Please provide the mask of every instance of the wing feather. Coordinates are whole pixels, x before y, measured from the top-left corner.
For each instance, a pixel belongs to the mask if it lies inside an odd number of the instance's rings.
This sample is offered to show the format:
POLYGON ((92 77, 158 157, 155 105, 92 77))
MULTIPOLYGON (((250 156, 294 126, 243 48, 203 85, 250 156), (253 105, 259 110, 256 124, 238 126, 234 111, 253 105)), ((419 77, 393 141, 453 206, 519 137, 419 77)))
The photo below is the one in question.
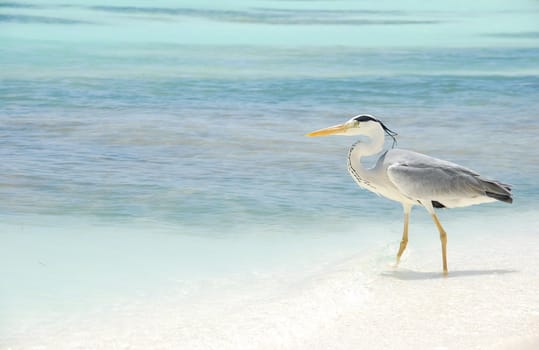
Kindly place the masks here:
POLYGON ((442 204, 468 199, 476 198, 485 195, 481 179, 479 174, 469 169, 456 164, 413 152, 407 151, 402 151, 392 157, 395 161, 391 162, 387 169, 387 173, 390 180, 403 194, 416 200, 433 201, 437 201, 442 204))

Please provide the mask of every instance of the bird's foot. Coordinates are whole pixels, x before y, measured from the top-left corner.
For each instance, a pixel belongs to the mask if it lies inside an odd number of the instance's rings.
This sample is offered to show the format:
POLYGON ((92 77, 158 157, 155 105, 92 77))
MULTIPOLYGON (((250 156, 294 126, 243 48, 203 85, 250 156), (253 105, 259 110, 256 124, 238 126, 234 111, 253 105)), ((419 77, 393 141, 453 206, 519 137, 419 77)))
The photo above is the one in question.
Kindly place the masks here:
POLYGON ((389 263, 389 266, 393 268, 393 269, 397 269, 398 268, 400 263, 400 259, 398 257, 397 260, 393 263, 389 263))

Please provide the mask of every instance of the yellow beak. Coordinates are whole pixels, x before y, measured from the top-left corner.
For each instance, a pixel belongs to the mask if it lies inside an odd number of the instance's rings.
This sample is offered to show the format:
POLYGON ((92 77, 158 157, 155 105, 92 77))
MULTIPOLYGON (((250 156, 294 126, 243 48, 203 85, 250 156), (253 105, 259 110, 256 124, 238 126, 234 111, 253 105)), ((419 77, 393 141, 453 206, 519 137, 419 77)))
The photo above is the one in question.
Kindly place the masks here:
POLYGON ((344 124, 340 124, 338 125, 337 125, 322 129, 314 131, 305 135, 306 136, 312 137, 327 136, 346 132, 347 128, 348 130, 348 125, 344 124))

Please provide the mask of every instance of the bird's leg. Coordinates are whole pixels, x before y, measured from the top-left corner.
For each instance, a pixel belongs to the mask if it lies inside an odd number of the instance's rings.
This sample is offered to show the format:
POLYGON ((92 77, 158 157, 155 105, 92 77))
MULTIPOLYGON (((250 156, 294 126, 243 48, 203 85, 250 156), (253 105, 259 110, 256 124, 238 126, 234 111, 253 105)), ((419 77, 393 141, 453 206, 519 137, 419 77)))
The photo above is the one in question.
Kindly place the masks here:
POLYGON ((396 266, 398 266, 400 262, 400 259, 403 253, 407 246, 408 240, 408 229, 409 223, 410 207, 405 207, 404 210, 404 226, 402 240, 401 239, 399 250, 397 254, 396 261, 396 266))
POLYGON ((443 267, 444 275, 448 275, 447 260, 446 250, 447 240, 447 235, 436 215, 435 213, 432 213, 432 217, 439 231, 442 248, 443 267))

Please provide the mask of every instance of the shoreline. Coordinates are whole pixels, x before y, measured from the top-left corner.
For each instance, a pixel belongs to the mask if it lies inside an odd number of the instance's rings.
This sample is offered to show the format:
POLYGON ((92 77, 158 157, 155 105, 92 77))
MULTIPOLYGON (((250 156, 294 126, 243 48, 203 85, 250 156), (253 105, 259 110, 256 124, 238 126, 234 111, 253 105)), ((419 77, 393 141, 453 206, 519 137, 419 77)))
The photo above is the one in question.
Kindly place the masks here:
POLYGON ((402 349, 428 348, 445 349, 509 349, 515 346, 531 349, 539 343, 535 333, 539 326, 539 272, 534 268, 539 244, 539 233, 513 233, 509 241, 499 234, 479 245, 472 239, 465 241, 453 240, 451 247, 449 276, 445 279, 440 270, 439 253, 430 246, 409 247, 398 269, 390 267, 398 242, 361 256, 356 256, 328 266, 319 267, 303 276, 263 276, 241 285, 214 283, 205 286, 212 292, 186 302, 173 293, 167 297, 120 302, 111 308, 107 308, 69 320, 56 320, 52 323, 42 322, 43 327, 30 339, 23 338, 25 333, 13 334, 0 342, 1 347, 17 349, 33 349, 50 346, 59 349, 95 348, 104 349, 114 346, 124 346, 132 349, 181 347, 188 349, 205 349, 209 348, 232 349, 251 347, 259 349, 341 349, 358 348, 381 349, 398 347, 402 349))

